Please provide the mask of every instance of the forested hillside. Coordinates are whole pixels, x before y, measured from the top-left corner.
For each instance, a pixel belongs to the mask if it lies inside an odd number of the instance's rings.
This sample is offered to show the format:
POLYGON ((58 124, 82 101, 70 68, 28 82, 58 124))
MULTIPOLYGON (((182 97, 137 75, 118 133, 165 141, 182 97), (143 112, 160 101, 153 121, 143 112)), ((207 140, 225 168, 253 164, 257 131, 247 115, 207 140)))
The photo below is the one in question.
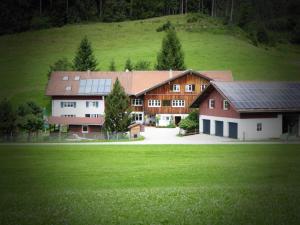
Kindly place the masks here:
POLYGON ((300 27, 299 23, 300 7, 300 2, 293 0, 284 0, 280 1, 276 0, 87 0, 83 1, 77 0, 2 0, 0 3, 0 34, 24 31, 30 29, 48 28, 54 26, 61 26, 65 24, 92 21, 98 21, 111 22, 142 19, 168 15, 184 14, 192 12, 200 12, 215 17, 221 18, 225 24, 235 24, 245 30, 254 41, 263 42, 267 44, 273 44, 281 41, 283 36, 288 40, 294 43, 300 43, 300 27), (277 35, 282 32, 285 35, 277 35))

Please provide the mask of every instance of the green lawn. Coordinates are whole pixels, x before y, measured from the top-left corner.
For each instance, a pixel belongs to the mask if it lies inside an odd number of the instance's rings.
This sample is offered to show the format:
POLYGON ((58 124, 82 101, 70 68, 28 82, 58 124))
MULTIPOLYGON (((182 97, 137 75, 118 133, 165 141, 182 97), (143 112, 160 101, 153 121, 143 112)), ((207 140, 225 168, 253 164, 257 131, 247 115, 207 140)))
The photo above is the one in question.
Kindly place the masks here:
POLYGON ((46 76, 50 64, 62 57, 66 57, 72 60, 76 49, 82 37, 86 34, 92 42, 101 70, 108 70, 109 62, 114 59, 119 70, 123 70, 125 60, 129 57, 134 61, 141 59, 151 61, 153 67, 159 50, 164 33, 155 30, 169 19, 175 25, 178 31, 178 35, 182 43, 186 58, 186 64, 189 69, 200 70, 232 70, 236 80, 300 80, 300 48, 296 46, 281 45, 275 48, 266 49, 262 47, 255 47, 245 38, 245 34, 237 28, 230 28, 225 26, 219 21, 205 17, 200 23, 187 23, 187 16, 171 16, 140 21, 134 21, 118 23, 96 23, 65 26, 61 28, 55 28, 10 35, 0 36, 0 96, 9 96, 16 104, 26 100, 34 100, 43 105, 47 105, 49 101, 44 95, 45 87, 47 81, 46 76))
POLYGON ((283 224, 292 225, 300 224, 300 145, 207 145, 189 146, 177 145, 141 146, 109 145, 89 146, 69 145, 67 146, 0 146, 0 224, 86 224, 101 224, 105 225, 114 224, 203 224, 234 225, 257 224, 262 225, 283 224))

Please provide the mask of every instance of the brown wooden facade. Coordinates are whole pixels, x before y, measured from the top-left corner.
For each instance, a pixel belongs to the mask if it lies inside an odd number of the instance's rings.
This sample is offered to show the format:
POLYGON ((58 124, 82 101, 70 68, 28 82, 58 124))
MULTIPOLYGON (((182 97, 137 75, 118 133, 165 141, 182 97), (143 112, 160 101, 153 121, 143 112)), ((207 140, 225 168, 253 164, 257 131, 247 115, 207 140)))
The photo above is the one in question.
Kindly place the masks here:
MULTIPOLYGON (((139 97, 143 100, 143 106, 132 106, 132 111, 137 112, 143 112, 148 115, 163 114, 187 114, 191 112, 190 105, 197 97, 201 92, 201 85, 209 85, 209 80, 206 79, 191 73, 173 80, 158 87, 150 91, 139 97), (172 107, 172 100, 184 100, 184 107, 172 107), (160 100, 161 106, 159 107, 149 107, 148 102, 150 100, 160 100), (186 92, 186 85, 194 85, 194 92, 186 92), (173 85, 180 85, 180 92, 173 92, 173 85), (165 106, 163 103, 169 103, 170 105, 165 106)), ((132 96, 130 101, 138 97, 132 96)))

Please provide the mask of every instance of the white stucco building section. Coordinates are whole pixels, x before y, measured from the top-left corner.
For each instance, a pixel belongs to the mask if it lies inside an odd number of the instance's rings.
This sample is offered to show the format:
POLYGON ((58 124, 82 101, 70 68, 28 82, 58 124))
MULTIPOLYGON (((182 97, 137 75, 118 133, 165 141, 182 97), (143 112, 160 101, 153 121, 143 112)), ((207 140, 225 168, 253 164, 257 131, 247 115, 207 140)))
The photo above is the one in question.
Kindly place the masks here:
POLYGON ((187 118, 188 114, 158 114, 155 116, 158 116, 159 120, 157 126, 167 126, 171 124, 169 123, 175 123, 175 117, 181 117, 181 119, 187 118))
POLYGON ((90 99, 82 100, 76 100, 64 99, 60 99, 58 100, 52 100, 52 116, 60 116, 58 117, 65 115, 74 115, 77 117, 85 117, 86 114, 98 114, 103 115, 104 113, 104 100, 88 100, 90 99), (61 107, 61 102, 76 102, 76 107, 61 107), (98 102, 98 107, 92 105, 93 102, 98 102), (86 102, 88 101, 89 102, 89 106, 87 108, 86 102))
POLYGON ((243 140, 259 140, 275 138, 279 138, 282 134, 282 115, 280 114, 275 118, 261 118, 241 119, 221 117, 208 116, 202 115, 199 116, 200 125, 199 128, 200 133, 203 133, 203 119, 210 120, 210 131, 211 135, 215 135, 215 121, 223 121, 223 136, 228 138, 229 134, 229 123, 238 123, 238 139, 243 140), (257 131, 257 125, 261 122, 261 131, 257 131))

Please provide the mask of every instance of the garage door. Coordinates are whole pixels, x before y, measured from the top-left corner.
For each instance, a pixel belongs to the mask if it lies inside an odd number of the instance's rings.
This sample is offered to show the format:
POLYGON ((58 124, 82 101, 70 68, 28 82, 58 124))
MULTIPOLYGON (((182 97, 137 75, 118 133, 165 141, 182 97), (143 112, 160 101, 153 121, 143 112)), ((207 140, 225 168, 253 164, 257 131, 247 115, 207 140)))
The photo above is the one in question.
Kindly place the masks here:
POLYGON ((215 121, 215 135, 218 136, 223 137, 223 121, 215 121))
POLYGON ((236 123, 231 123, 230 121, 229 126, 229 138, 232 138, 237 139, 238 137, 238 124, 236 123))
POLYGON ((210 134, 210 120, 205 120, 204 118, 203 123, 203 133, 206 134, 210 134))

